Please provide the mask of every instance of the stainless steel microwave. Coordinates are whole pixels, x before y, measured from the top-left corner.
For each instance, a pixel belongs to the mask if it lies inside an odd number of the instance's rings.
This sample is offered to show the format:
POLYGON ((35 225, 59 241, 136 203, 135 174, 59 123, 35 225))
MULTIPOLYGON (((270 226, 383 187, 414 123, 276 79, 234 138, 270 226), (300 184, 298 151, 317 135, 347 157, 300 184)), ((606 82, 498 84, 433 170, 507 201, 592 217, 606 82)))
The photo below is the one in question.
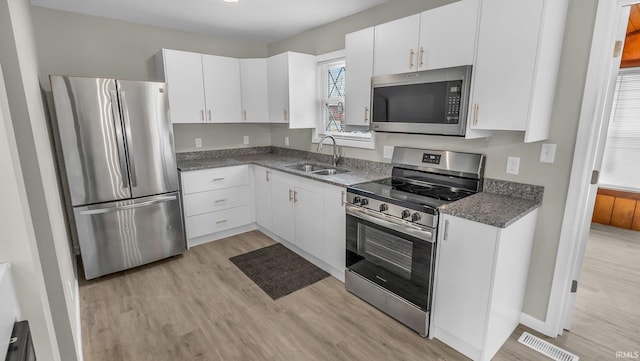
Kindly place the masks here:
POLYGON ((400 74, 376 76, 372 78, 372 110, 371 129, 377 132, 390 132, 461 136, 465 135, 470 88, 471 74, 471 65, 400 74))

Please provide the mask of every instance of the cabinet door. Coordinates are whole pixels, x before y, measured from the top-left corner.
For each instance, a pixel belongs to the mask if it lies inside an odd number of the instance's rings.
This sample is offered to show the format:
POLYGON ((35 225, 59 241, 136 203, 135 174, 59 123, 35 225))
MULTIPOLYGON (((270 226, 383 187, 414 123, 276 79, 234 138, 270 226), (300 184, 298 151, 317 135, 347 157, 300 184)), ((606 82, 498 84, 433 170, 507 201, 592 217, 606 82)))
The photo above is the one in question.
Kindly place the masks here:
POLYGON ((269 122, 268 103, 267 58, 258 58, 256 59, 240 59, 240 65, 241 87, 242 93, 243 119, 245 122, 256 123, 269 122))
POLYGON ((294 191, 295 227, 295 241, 296 245, 305 251, 314 256, 321 259, 323 252, 323 233, 324 225, 322 221, 323 217, 323 201, 322 186, 319 182, 316 187, 296 187, 294 191))
POLYGON ((295 244, 295 222, 293 202, 294 189, 288 180, 287 177, 278 173, 274 173, 271 179, 272 209, 272 231, 287 241, 295 244))
MULTIPOLYGON (((443 214, 441 218, 437 260, 437 269, 434 294, 433 317, 433 323, 435 327, 455 336, 465 343, 479 350, 482 346, 489 304, 494 256, 497 237, 497 228, 483 224, 443 214)), ((434 336, 438 338, 437 331, 434 336)))
POLYGON ((205 107, 204 105, 205 99, 202 74, 202 58, 201 54, 167 49, 163 49, 163 63, 165 76, 165 80, 168 84, 168 94, 172 123, 201 123, 205 122, 205 107))
POLYGON ((242 122, 242 113, 241 96, 239 59, 227 57, 208 55, 202 55, 203 71, 205 93, 206 117, 208 122, 219 123, 237 123, 242 122))
POLYGON ((346 218, 344 202, 346 201, 346 189, 326 184, 323 186, 324 198, 324 214, 323 218, 324 228, 324 250, 322 260, 337 270, 344 271, 345 266, 346 248, 346 243, 345 239, 346 235, 346 218))
POLYGON ((418 50, 418 70, 425 70, 473 64, 478 16, 479 0, 465 0, 436 8, 422 13, 420 23, 420 46, 418 50))
POLYGON ((288 68, 288 105, 289 113, 288 118, 290 129, 315 128, 317 111, 316 86, 317 60, 314 55, 295 53, 289 53, 288 68))
POLYGON ((407 17, 390 22, 375 26, 374 68, 374 75, 394 74, 410 72, 417 70, 417 62, 420 24, 420 13, 412 16, 407 17))
POLYGON ((528 119, 538 45, 538 41, 543 1, 486 0, 482 2, 480 22, 473 79, 471 106, 469 121, 473 129, 508 130, 525 130, 528 119), (508 16, 516 13, 527 14, 527 16, 508 16))
POLYGON ((346 94, 346 124, 357 126, 368 126, 370 121, 371 87, 371 77, 373 73, 374 33, 374 28, 372 27, 345 35, 346 61, 346 69, 348 69, 348 74, 346 77, 346 87, 348 91, 346 94))
POLYGON ((268 58, 267 62, 268 68, 268 97, 269 121, 273 123, 287 123, 289 118, 288 116, 289 108, 288 100, 289 98, 288 86, 289 80, 287 68, 288 68, 288 53, 283 53, 268 58))
POLYGON ((271 182, 271 171, 266 168, 255 166, 254 171, 255 202, 256 223, 268 230, 272 231, 272 224, 273 220, 272 211, 272 202, 271 195, 272 197, 271 182))

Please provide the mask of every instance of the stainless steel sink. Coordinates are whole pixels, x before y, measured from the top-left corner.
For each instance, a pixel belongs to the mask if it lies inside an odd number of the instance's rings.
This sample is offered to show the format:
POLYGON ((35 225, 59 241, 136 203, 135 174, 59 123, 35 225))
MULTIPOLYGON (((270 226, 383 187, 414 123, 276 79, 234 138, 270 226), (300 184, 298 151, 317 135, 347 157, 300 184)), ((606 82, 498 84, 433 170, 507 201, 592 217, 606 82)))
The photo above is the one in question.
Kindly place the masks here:
POLYGON ((331 169, 327 169, 319 170, 311 172, 312 174, 319 175, 332 175, 345 173, 350 171, 342 169, 329 168, 331 169))
POLYGON ((331 168, 327 165, 316 164, 310 163, 300 163, 298 164, 294 164, 286 166, 288 168, 312 174, 319 175, 332 175, 344 173, 349 172, 349 170, 335 168, 331 168))
POLYGON ((314 172, 317 171, 326 170, 328 166, 315 164, 307 163, 299 163, 301 164, 296 164, 285 166, 288 168, 301 171, 308 173, 314 172))

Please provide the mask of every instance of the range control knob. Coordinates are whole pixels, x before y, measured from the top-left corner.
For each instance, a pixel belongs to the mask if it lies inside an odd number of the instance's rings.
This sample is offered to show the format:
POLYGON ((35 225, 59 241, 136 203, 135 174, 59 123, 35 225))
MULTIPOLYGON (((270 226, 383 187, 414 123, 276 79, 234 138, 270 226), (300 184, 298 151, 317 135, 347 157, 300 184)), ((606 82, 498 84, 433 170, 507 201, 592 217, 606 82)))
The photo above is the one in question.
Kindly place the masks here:
POLYGON ((403 219, 408 218, 412 215, 411 214, 409 210, 403 210, 401 214, 401 218, 403 219))
POLYGON ((387 211, 389 207, 387 206, 389 205, 382 203, 384 204, 380 204, 379 208, 380 212, 382 212, 387 211))
POLYGON ((357 204, 361 202, 361 198, 359 196, 355 196, 352 201, 353 204, 357 204))
POLYGON ((412 221, 415 222, 421 219, 421 215, 420 214, 416 212, 417 213, 413 213, 411 217, 412 221))
POLYGON ((369 202, 367 198, 362 198, 361 203, 360 201, 361 206, 364 206, 368 204, 369 202))

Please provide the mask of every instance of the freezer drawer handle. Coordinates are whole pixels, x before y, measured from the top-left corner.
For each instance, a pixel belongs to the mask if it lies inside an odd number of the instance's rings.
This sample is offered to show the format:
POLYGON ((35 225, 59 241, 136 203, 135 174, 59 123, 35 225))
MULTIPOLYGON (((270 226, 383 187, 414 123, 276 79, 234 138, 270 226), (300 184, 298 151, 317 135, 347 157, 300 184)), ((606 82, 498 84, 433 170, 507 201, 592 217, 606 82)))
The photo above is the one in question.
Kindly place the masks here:
MULTIPOLYGON (((133 142, 131 134, 130 118, 129 117, 128 106, 126 100, 125 92, 120 90, 123 117, 125 122, 127 143, 127 144, 131 150, 133 142)), ((129 162, 130 174, 132 187, 137 187, 137 179, 135 165, 134 160, 134 156, 129 156, 129 162)))
POLYGON ((221 181, 225 179, 225 177, 221 177, 223 178, 213 178, 212 181, 217 182, 217 181, 221 181))
POLYGON ((80 215, 90 215, 121 211, 121 210, 137 208, 143 207, 159 203, 175 200, 177 196, 167 196, 150 201, 143 202, 139 203, 116 207, 105 208, 85 210, 80 212, 80 215))
POLYGON ((121 176, 123 180, 122 183, 123 188, 128 188, 129 186, 128 181, 125 181, 127 178, 125 151, 123 142, 122 137, 122 132, 121 125, 118 120, 120 119, 120 112, 118 108, 118 103, 117 96, 115 91, 110 91, 111 103, 113 115, 114 122, 114 126, 116 133, 117 150, 119 161, 121 176))

